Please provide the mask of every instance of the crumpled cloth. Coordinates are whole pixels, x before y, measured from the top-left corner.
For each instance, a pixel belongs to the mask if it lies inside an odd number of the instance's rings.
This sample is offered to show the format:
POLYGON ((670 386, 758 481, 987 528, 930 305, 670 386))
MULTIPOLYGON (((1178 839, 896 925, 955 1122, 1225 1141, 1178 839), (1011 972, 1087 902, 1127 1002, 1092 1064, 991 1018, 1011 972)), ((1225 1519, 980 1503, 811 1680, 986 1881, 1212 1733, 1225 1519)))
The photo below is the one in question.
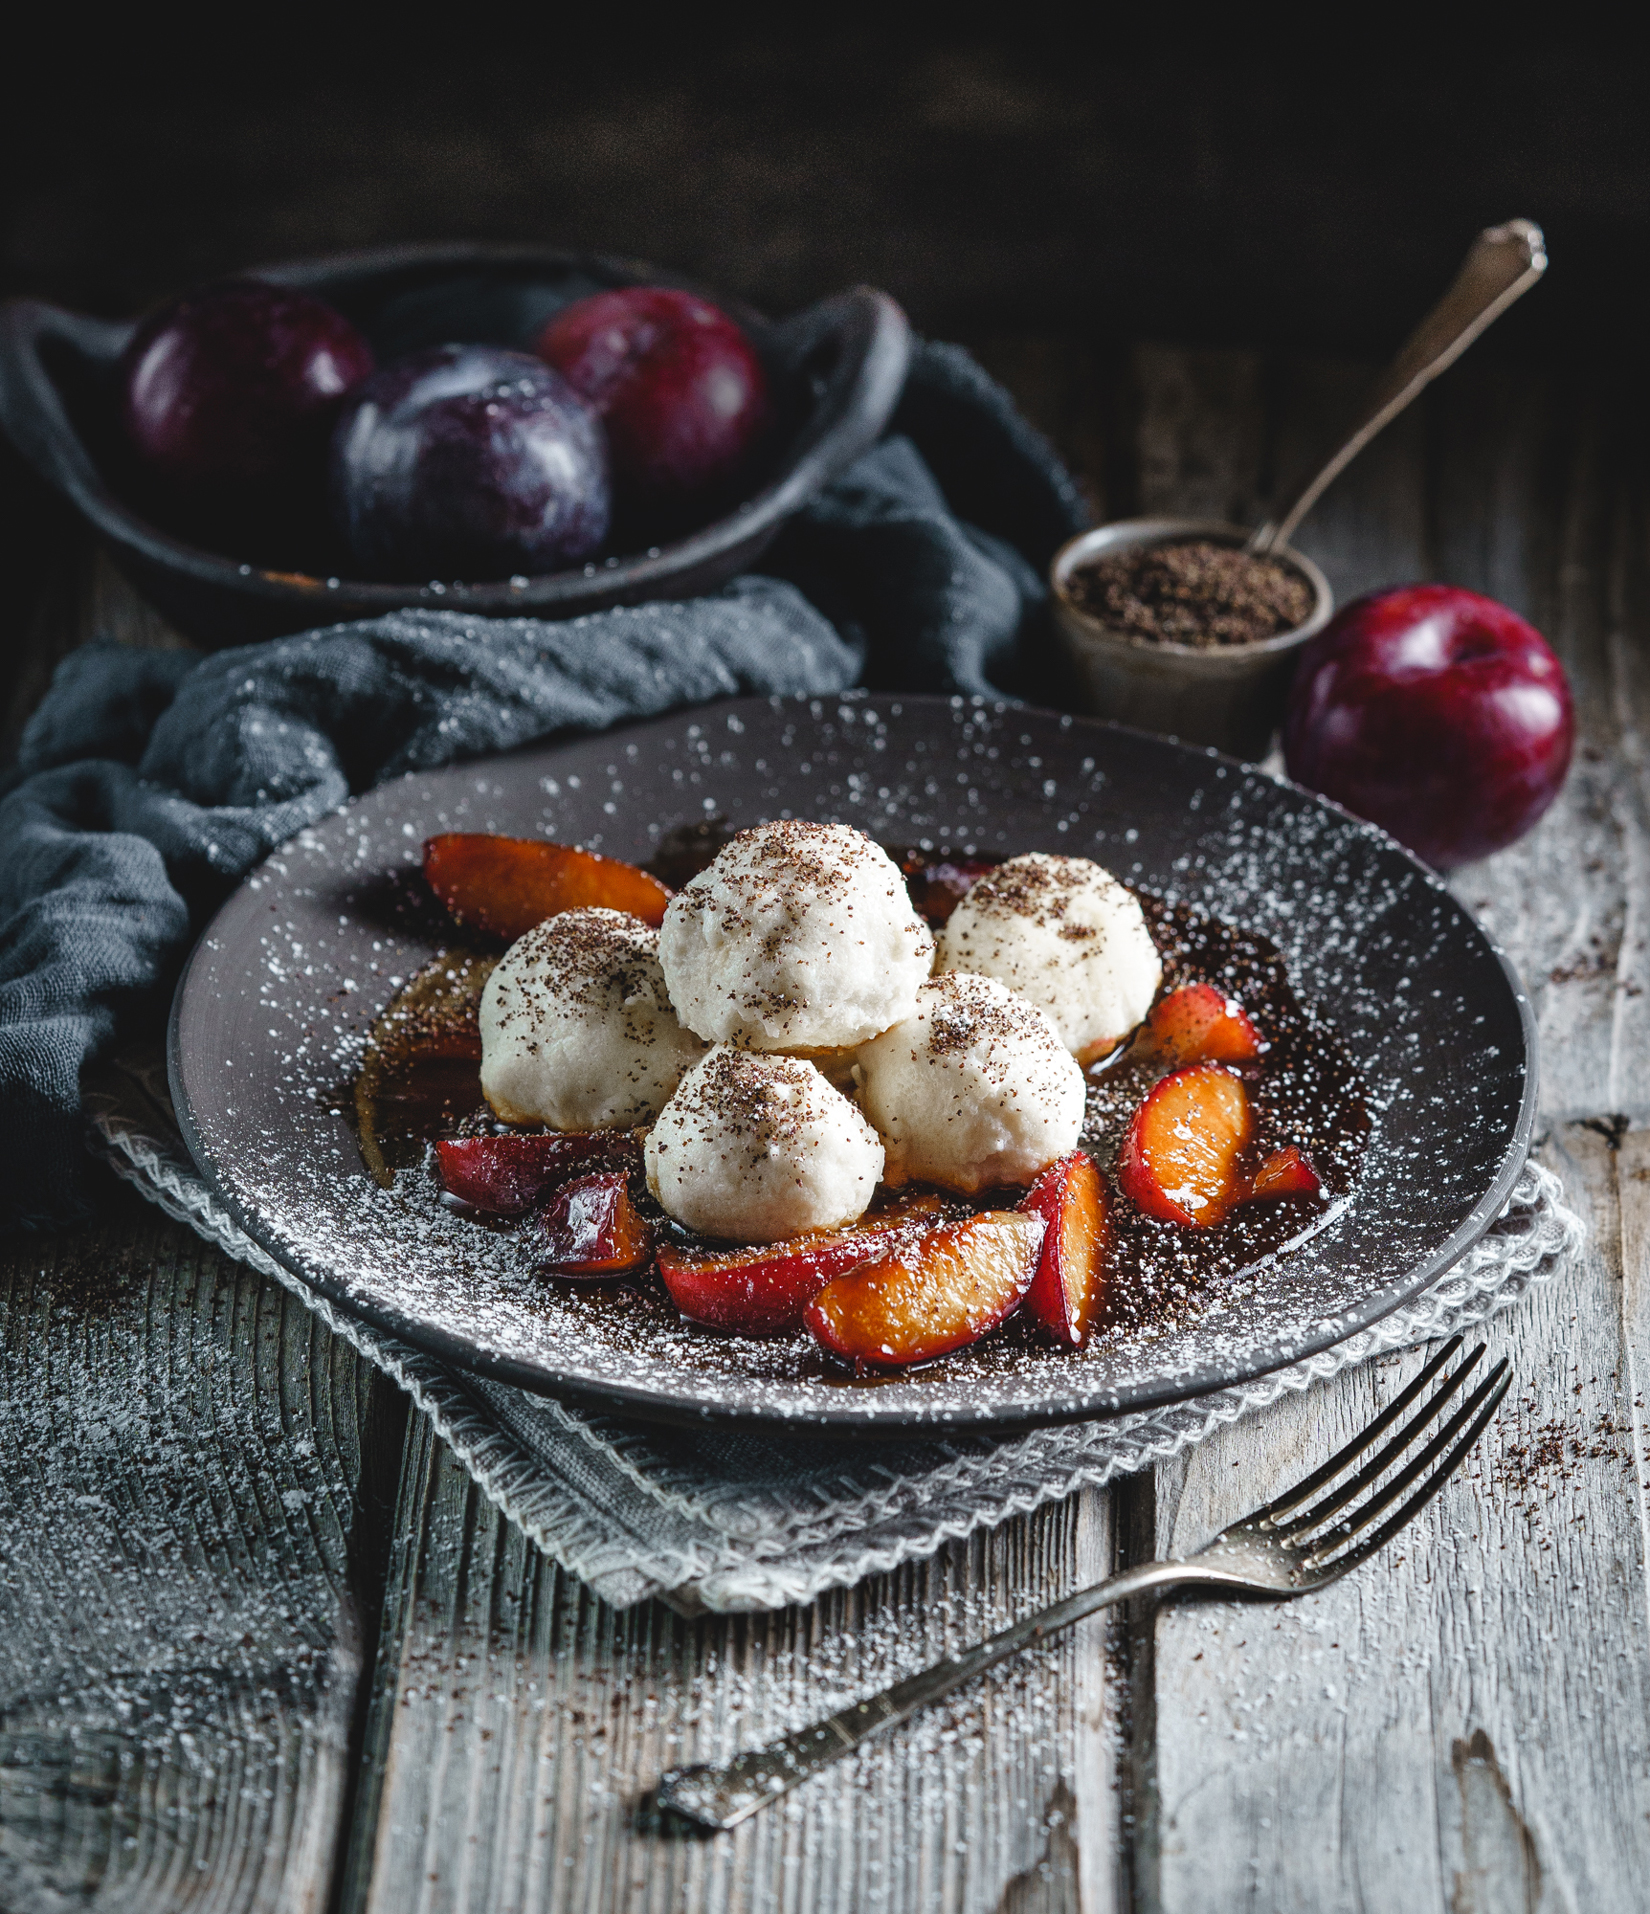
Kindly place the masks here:
POLYGON ((864 678, 882 688, 1000 694, 1037 685, 1046 559, 1086 517, 1074 482, 1002 390, 958 347, 920 347, 889 434, 788 527, 769 555, 770 571, 695 600, 621 608, 563 622, 475 619, 448 612, 405 612, 211 655, 90 644, 66 658, 23 738, 17 774, 0 805, 0 1225, 56 1226, 84 1219, 91 1199, 80 1111, 85 1071, 123 1036, 159 1028, 180 963, 202 924, 245 873, 290 835, 388 777, 513 748, 558 733, 594 731, 677 707, 742 694, 830 695, 864 678))

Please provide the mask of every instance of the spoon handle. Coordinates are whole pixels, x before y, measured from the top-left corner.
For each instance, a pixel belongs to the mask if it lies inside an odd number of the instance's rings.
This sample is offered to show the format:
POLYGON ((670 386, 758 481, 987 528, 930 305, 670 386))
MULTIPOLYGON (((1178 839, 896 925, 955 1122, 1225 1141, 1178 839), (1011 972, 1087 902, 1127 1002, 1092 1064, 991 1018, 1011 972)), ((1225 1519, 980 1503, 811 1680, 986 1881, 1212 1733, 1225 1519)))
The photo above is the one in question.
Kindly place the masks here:
POLYGON ((1503 312, 1542 276, 1547 263, 1543 233, 1532 221, 1516 219, 1480 232, 1451 286, 1411 336, 1372 390, 1354 427, 1335 452, 1278 513, 1251 536, 1245 550, 1260 555, 1286 543, 1302 519, 1347 464, 1441 372, 1449 366, 1503 312))

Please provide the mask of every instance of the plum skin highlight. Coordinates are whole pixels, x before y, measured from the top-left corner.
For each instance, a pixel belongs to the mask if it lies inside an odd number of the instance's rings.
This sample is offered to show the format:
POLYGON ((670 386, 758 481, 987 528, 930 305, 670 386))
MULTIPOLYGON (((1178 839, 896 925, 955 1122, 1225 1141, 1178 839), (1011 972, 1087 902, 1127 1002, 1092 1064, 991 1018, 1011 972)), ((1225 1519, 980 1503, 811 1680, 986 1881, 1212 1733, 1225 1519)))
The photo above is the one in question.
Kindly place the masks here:
POLYGON ((588 557, 600 549, 610 521, 608 458, 600 423, 586 402, 554 371, 533 356, 490 346, 449 344, 411 355, 381 370, 352 394, 334 428, 330 485, 334 523, 364 576, 389 579, 492 580, 520 573, 551 573, 588 557))
POLYGON ((303 524, 319 514, 330 433, 348 392, 375 369, 371 346, 341 313, 301 290, 251 279, 210 284, 171 302, 140 325, 125 348, 120 365, 120 407, 125 436, 163 512, 199 537, 256 540, 260 515, 303 524))
POLYGON ((607 290, 576 302, 559 312, 542 331, 533 348, 597 410, 606 425, 618 504, 630 514, 667 522, 702 516, 711 502, 723 502, 744 475, 768 430, 771 410, 765 372, 743 330, 715 305, 677 288, 644 286, 607 290))
POLYGON ((1449 585, 1423 584, 1374 593, 1347 605, 1303 650, 1284 724, 1284 756, 1290 777, 1382 827, 1437 869, 1450 869, 1503 848, 1528 832, 1555 799, 1570 765, 1574 736, 1573 703, 1563 667, 1541 634, 1522 617, 1492 599, 1449 585))

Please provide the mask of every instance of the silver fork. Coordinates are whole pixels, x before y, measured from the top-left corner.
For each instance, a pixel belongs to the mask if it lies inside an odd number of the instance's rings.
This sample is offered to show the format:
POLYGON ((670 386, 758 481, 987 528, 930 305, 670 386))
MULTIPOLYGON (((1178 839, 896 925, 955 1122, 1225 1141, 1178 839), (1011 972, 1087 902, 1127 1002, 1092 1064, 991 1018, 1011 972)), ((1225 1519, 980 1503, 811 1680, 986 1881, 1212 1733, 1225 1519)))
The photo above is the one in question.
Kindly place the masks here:
POLYGON ((1346 1481, 1312 1503, 1395 1424, 1461 1349, 1462 1336, 1448 1340, 1406 1388, 1347 1446, 1293 1488, 1229 1526, 1190 1558, 1141 1564, 1040 1610, 954 1658, 948 1658, 815 1724, 721 1765, 702 1765, 670 1772, 658 1785, 656 1804, 714 1831, 731 1828, 826 1766, 907 1720, 1008 1657, 1102 1608, 1148 1592, 1189 1586, 1285 1599, 1323 1588, 1366 1560, 1402 1529, 1443 1484, 1476 1442, 1512 1382, 1507 1360, 1498 1361, 1411 1459, 1398 1466, 1419 1436, 1454 1402, 1486 1351, 1481 1343, 1446 1377, 1403 1428, 1346 1481), (1406 1494, 1399 1507, 1368 1534, 1371 1525, 1406 1494))

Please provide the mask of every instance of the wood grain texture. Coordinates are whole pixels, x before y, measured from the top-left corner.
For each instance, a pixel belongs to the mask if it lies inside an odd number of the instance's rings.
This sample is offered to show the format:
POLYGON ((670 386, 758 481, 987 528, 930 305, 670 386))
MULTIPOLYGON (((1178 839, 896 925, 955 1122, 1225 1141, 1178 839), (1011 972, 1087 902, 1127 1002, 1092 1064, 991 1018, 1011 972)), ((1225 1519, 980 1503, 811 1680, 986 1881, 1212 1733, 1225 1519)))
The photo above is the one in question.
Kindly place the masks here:
POLYGON ((160 648, 187 648, 187 641, 125 581, 104 550, 78 528, 72 536, 53 543, 45 556, 45 572, 18 649, 0 668, 0 766, 14 760, 25 724, 45 692, 61 659, 79 643, 98 638, 160 648))
POLYGON ((806 1721, 986 1633, 1035 1602, 1108 1571, 1112 1552, 1107 1497, 1088 1495, 812 1605, 772 1615, 685 1621, 657 1603, 616 1614, 523 1543, 418 1421, 410 1430, 398 1529, 403 1535, 383 1635, 365 1760, 375 1794, 363 1796, 343 1905, 380 1914, 523 1909, 906 1910, 1108 1910, 1118 1905, 1116 1818, 1103 1620, 997 1672, 955 1703, 870 1748, 727 1837, 691 1838, 655 1826, 643 1797, 666 1767, 725 1754, 806 1721))
POLYGON ((136 1199, 122 1196, 108 1224, 64 1238, 15 1240, 0 1266, 0 1906, 12 1914, 78 1909, 322 1910, 327 1904, 346 1801, 347 1753, 363 1654, 377 1615, 381 1537, 362 1478, 376 1414, 397 1415, 374 1373, 282 1290, 228 1260, 136 1199))
MULTIPOLYGON (((1130 1764, 1144 1808, 1136 1872, 1140 1906, 1176 1914, 1233 1907, 1454 1911, 1638 1907, 1650 1860, 1650 1635, 1647 1631, 1642 1374, 1646 1353, 1646 1140, 1596 1120, 1601 1111, 1642 1111, 1650 1065, 1640 1002, 1646 871, 1642 734, 1647 712, 1635 476, 1595 406, 1493 367, 1463 365, 1328 494, 1300 538, 1344 598, 1359 590, 1435 575, 1487 592, 1528 613, 1556 644, 1576 688, 1581 737, 1576 773, 1549 817, 1519 846, 1457 876, 1456 888, 1507 946, 1530 988, 1542 1037, 1544 1108, 1568 1123, 1547 1147, 1595 1232, 1589 1260, 1488 1330, 1492 1352, 1512 1355, 1520 1387, 1473 1463, 1393 1550, 1335 1589, 1280 1609, 1207 1604, 1140 1621, 1143 1696, 1130 1764)), ((1151 1550, 1190 1549, 1349 1437, 1420 1363, 1419 1354, 1372 1365, 1232 1428, 1156 1475, 1151 1550)), ((1358 390, 1360 369, 1318 365, 1273 374, 1272 468, 1281 473, 1358 390)), ((1252 407, 1231 374, 1231 436, 1253 442, 1252 407)))
POLYGON ((1109 489, 1118 466, 1119 384, 1124 372, 1120 352, 1086 347, 1069 333, 1016 333, 969 339, 969 349, 992 376, 1009 388, 1026 418, 1047 437, 1080 483, 1095 522, 1122 515, 1129 505, 1129 498, 1112 500, 1109 489))
POLYGON ((1135 404, 1136 499, 1142 515, 1168 514, 1248 525, 1258 522, 1266 475, 1267 421, 1264 366, 1258 353, 1230 350, 1182 350, 1144 345, 1133 352, 1131 366, 1135 404))
MULTIPOLYGON (((1143 1906, 1181 1914, 1243 1906, 1367 1914, 1542 1909, 1628 1910, 1640 1906, 1650 1860, 1650 1621, 1646 1600, 1642 1325, 1623 1304, 1645 1288, 1645 1138, 1620 1156, 1594 1128, 1563 1129, 1544 1152, 1589 1220, 1593 1246, 1586 1259, 1485 1329, 1492 1356, 1511 1355, 1518 1384, 1476 1455, 1386 1554, 1331 1589, 1280 1607, 1211 1603, 1162 1612, 1154 1628, 1155 1703, 1147 1731, 1156 1789, 1142 1854, 1143 1906)), ((1156 1547, 1183 1553, 1349 1438, 1421 1363, 1418 1352, 1368 1365, 1221 1434, 1157 1474, 1156 1547)))
MULTIPOLYGON (((1432 575, 1434 568, 1427 548, 1426 485, 1427 411, 1418 405, 1389 426, 1326 493, 1301 526, 1294 544, 1323 568, 1340 606, 1369 591, 1432 575)), ((1319 359, 1287 362, 1273 369, 1268 380, 1273 402, 1268 469, 1268 506, 1298 479, 1318 468, 1374 379, 1375 367, 1362 363, 1319 359)))
POLYGON ((1645 730, 1650 720, 1650 671, 1646 659, 1642 456, 1598 395, 1514 380, 1493 368, 1440 391, 1441 422, 1434 457, 1434 540, 1441 572, 1523 609, 1547 635, 1567 667, 1576 699, 1579 740, 1570 779, 1548 816, 1525 840, 1457 880, 1456 887, 1507 949, 1532 994, 1541 1040, 1544 1111, 1558 1119, 1621 1111, 1641 1123, 1650 1113, 1650 964, 1644 912, 1650 897, 1650 822, 1647 817, 1645 730))

